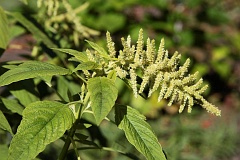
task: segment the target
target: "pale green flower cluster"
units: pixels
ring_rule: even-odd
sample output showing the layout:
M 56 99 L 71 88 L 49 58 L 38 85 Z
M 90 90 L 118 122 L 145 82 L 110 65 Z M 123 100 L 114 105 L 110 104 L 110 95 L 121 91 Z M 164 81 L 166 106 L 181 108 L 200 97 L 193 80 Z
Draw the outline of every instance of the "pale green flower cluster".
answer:
M 136 97 L 140 94 L 144 92 L 145 94 L 147 91 L 149 98 L 153 92 L 157 91 L 159 92 L 158 101 L 164 98 L 169 100 L 168 106 L 171 106 L 175 101 L 180 103 L 179 113 L 183 111 L 186 106 L 190 113 L 194 104 L 199 104 L 208 111 L 220 117 L 221 112 L 218 108 L 213 105 L 203 98 L 202 93 L 206 90 L 208 86 L 203 84 L 203 80 L 201 79 L 197 80 L 198 72 L 194 74 L 188 74 L 188 68 L 190 64 L 190 59 L 187 59 L 184 64 L 180 67 L 179 63 L 181 56 L 177 51 L 169 59 L 168 51 L 164 49 L 164 39 L 162 39 L 158 50 L 156 50 L 154 40 L 147 39 L 146 49 L 144 49 L 143 31 L 142 28 L 139 32 L 139 36 L 138 38 L 137 45 L 131 45 L 131 39 L 129 35 L 126 41 L 123 37 L 122 40 L 123 49 L 117 53 L 114 46 L 114 42 L 112 40 L 109 31 L 106 35 L 107 41 L 107 45 L 110 58 L 105 66 L 107 68 L 106 71 L 115 70 L 118 77 L 122 79 L 127 79 L 129 82 L 135 96 Z M 102 65 L 107 60 L 101 60 Z M 137 79 L 141 79 L 141 82 L 137 81 Z
M 143 31 L 141 28 L 136 46 L 131 44 L 131 38 L 129 35 L 126 41 L 123 37 L 122 40 L 123 49 L 116 53 L 115 47 L 109 32 L 106 34 L 108 53 L 96 44 L 91 44 L 95 51 L 86 50 L 86 54 L 88 58 L 88 61 L 92 61 L 100 66 L 91 73 L 85 70 L 84 73 L 87 77 L 106 75 L 115 70 L 117 76 L 128 81 L 133 91 L 134 96 L 136 97 L 140 94 L 147 93 L 149 98 L 154 91 L 159 92 L 158 101 L 164 99 L 168 99 L 169 101 L 168 105 L 171 106 L 175 102 L 179 102 L 180 106 L 179 110 L 180 114 L 186 106 L 189 113 L 190 113 L 194 104 L 199 104 L 208 111 L 220 117 L 221 111 L 216 107 L 203 98 L 202 94 L 206 90 L 208 86 L 203 84 L 202 78 L 198 80 L 198 72 L 191 74 L 188 73 L 188 68 L 190 64 L 190 59 L 187 59 L 182 66 L 179 63 L 181 56 L 177 51 L 169 58 L 168 51 L 164 49 L 164 42 L 163 38 L 157 51 L 156 49 L 154 40 L 147 39 L 146 49 L 144 49 Z
M 87 8 L 89 4 L 88 3 L 84 3 L 84 4 L 74 9 L 69 3 L 68 0 L 38 0 L 37 3 L 38 8 L 43 9 L 42 16 L 44 20 L 45 25 L 48 29 L 49 30 L 54 33 L 59 33 L 59 31 L 64 30 L 66 34 L 67 33 L 72 32 L 73 40 L 74 42 L 78 47 L 79 43 L 79 39 L 81 39 L 85 37 L 88 38 L 91 36 L 94 36 L 99 34 L 99 32 L 89 28 L 81 24 L 81 20 L 79 16 L 77 14 L 81 12 Z

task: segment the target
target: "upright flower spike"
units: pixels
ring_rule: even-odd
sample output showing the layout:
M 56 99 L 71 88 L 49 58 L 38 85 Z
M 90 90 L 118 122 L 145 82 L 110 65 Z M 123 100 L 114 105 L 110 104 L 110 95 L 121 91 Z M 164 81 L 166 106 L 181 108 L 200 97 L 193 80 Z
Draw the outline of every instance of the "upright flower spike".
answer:
M 37 0 L 37 7 L 40 8 L 42 6 L 43 0 Z
M 91 52 L 91 51 L 87 49 L 86 52 L 89 62 L 90 61 L 96 62 L 95 58 L 96 58 Z
M 202 87 L 198 90 L 198 94 L 200 94 L 200 95 L 205 92 L 205 91 L 208 87 L 208 85 L 206 85 Z
M 147 48 L 146 52 L 147 62 L 152 63 L 153 63 L 155 51 L 155 46 L 154 48 L 155 44 L 155 41 L 153 40 L 151 41 L 149 37 L 147 40 Z
M 113 42 L 109 32 L 106 33 L 107 44 L 108 50 L 111 58 L 115 58 L 116 54 L 115 47 L 114 46 L 114 42 Z
M 161 39 L 161 40 L 158 51 L 157 56 L 157 58 L 155 62 L 161 62 L 163 60 L 164 54 L 164 46 L 165 44 L 164 39 Z
M 172 57 L 170 59 L 168 63 L 168 66 L 174 70 L 175 70 L 179 61 L 181 57 L 181 55 L 176 51 Z
M 133 93 L 136 98 L 138 97 L 137 82 L 136 78 L 137 78 L 135 70 L 132 68 L 130 70 L 130 80 L 131 86 L 133 90 Z
M 156 77 L 154 81 L 154 83 L 153 87 L 149 90 L 148 97 L 150 97 L 153 92 L 157 90 L 159 86 L 163 79 L 163 73 L 161 72 L 159 72 Z
M 143 31 L 144 30 L 140 29 L 137 43 L 135 56 L 134 59 L 135 64 L 137 64 L 137 66 L 141 65 L 140 59 L 140 55 L 141 57 L 143 53 L 142 54 L 143 50 L 143 42 L 144 44 L 143 39 Z
M 131 50 L 130 52 L 130 45 L 129 47 L 127 40 L 126 42 L 124 38 L 121 38 L 123 49 L 121 53 L 120 51 L 119 58 L 121 58 L 124 63 L 122 64 L 125 64 L 125 61 L 129 59 L 131 56 L 130 57 L 131 52 L 130 54 Z
M 139 93 L 142 93 L 149 80 L 150 77 L 145 75 L 143 78 L 139 91 Z
M 127 38 L 127 43 L 128 47 L 131 47 L 131 39 L 130 34 Z
M 149 38 L 147 39 L 146 50 L 144 49 L 143 34 L 142 28 L 139 32 L 139 34 L 136 47 L 131 44 L 131 39 L 129 35 L 126 41 L 123 37 L 122 40 L 123 49 L 119 51 L 119 53 L 114 56 L 116 58 L 100 62 L 102 63 L 108 63 L 102 66 L 107 67 L 103 70 L 109 72 L 114 69 L 119 78 L 128 80 L 131 88 L 132 88 L 134 96 L 137 97 L 139 93 L 141 93 L 144 91 L 148 92 L 148 97 L 152 96 L 152 93 L 158 90 L 159 95 L 158 97 L 158 101 L 164 98 L 169 100 L 168 106 L 178 101 L 180 104 L 179 112 L 181 113 L 186 106 L 188 112 L 191 112 L 192 108 L 195 104 L 199 104 L 208 111 L 220 117 L 221 112 L 218 108 L 213 105 L 203 98 L 202 93 L 207 89 L 207 85 L 203 85 L 203 80 L 200 78 L 198 81 L 198 72 L 191 74 L 188 73 L 188 69 L 190 64 L 190 59 L 187 59 L 183 65 L 179 65 L 181 56 L 178 52 L 174 52 L 173 56 L 169 57 L 168 51 L 164 49 L 164 39 L 162 39 L 159 48 L 156 52 L 155 45 L 155 41 Z M 107 44 L 108 50 L 110 55 L 114 53 L 115 55 L 114 41 L 113 43 L 109 33 L 107 33 Z M 100 63 L 99 59 L 101 55 L 90 54 L 92 53 L 87 50 L 87 55 L 89 60 L 95 60 L 96 63 Z M 142 79 L 142 81 L 137 81 L 137 77 Z M 146 89 L 148 85 L 149 90 Z

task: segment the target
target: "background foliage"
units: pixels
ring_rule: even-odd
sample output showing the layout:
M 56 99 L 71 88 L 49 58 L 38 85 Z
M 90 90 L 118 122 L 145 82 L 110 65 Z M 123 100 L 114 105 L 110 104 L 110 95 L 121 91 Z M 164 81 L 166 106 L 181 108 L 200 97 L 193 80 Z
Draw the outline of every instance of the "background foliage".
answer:
M 206 94 L 208 100 L 217 105 L 222 111 L 222 117 L 215 117 L 196 107 L 191 114 L 178 114 L 178 106 L 166 107 L 166 102 L 157 103 L 157 95 L 153 95 L 149 101 L 146 101 L 141 98 L 135 99 L 129 89 L 125 87 L 123 83 L 119 82 L 118 86 L 120 97 L 123 97 L 117 100 L 124 104 L 130 104 L 135 107 L 148 118 L 149 122 L 158 136 L 163 148 L 170 159 L 198 160 L 203 159 L 209 160 L 220 159 L 237 159 L 240 157 L 239 142 L 240 120 L 239 116 L 240 102 L 240 2 L 233 0 L 210 1 L 204 0 L 173 0 L 169 1 L 165 0 L 123 0 L 119 1 L 107 0 L 104 3 L 100 0 L 88 0 L 88 6 L 81 12 L 77 14 L 81 19 L 81 24 L 99 32 L 88 37 L 99 44 L 104 44 L 106 30 L 110 31 L 117 46 L 120 47 L 120 37 L 126 37 L 129 33 L 132 37 L 133 41 L 137 41 L 137 35 L 140 28 L 143 28 L 145 33 L 156 40 L 156 44 L 159 44 L 161 37 L 165 39 L 166 47 L 171 54 L 176 50 L 180 52 L 185 57 L 191 57 L 191 71 L 195 72 L 197 69 L 211 87 Z M 44 59 L 38 46 L 45 46 L 38 39 L 22 28 L 20 23 L 10 18 L 10 28 L 11 42 L 8 48 L 0 59 L 1 62 L 11 59 L 18 60 L 29 58 Z M 90 135 L 96 142 L 133 153 L 139 154 L 133 147 L 128 145 L 127 140 L 123 138 L 123 133 L 114 126 L 107 123 L 103 124 L 99 131 L 94 126 L 89 128 L 90 132 L 85 134 L 96 133 L 96 135 Z M 57 44 L 63 47 L 76 49 L 82 51 L 86 46 L 86 42 L 83 41 L 84 37 L 78 42 L 74 41 L 73 33 L 67 33 L 63 30 L 60 30 L 62 37 L 52 31 L 52 39 L 58 40 Z M 31 14 L 36 16 L 37 10 L 36 4 L 32 3 L 30 8 L 18 1 L 9 1 L 1 0 L 0 5 L 7 10 L 16 11 L 20 11 L 25 14 Z M 89 150 L 81 155 L 84 159 L 94 159 L 98 158 L 111 160 L 128 159 L 114 152 L 96 151 Z M 55 159 L 62 142 L 56 141 L 47 147 L 45 151 L 39 155 L 39 159 Z M 39 92 L 39 98 L 44 99 L 55 99 L 56 95 L 52 94 L 43 83 L 39 82 L 38 88 Z M 10 136 L 4 131 L 0 129 L 0 152 L 4 152 L 10 141 Z M 14 134 L 21 118 L 17 113 L 21 113 L 21 105 L 15 114 L 7 114 L 8 119 L 13 127 Z M 60 89 L 61 84 L 67 84 L 70 79 L 65 78 L 56 80 L 56 88 Z M 69 0 L 73 8 L 83 5 L 85 1 L 81 1 Z M 21 88 L 12 95 L 21 99 L 22 104 L 30 103 L 25 101 L 20 96 L 19 92 Z M 70 86 L 72 94 L 76 93 L 76 83 L 71 83 Z M 5 91 L 1 88 L 1 97 L 5 97 L 10 94 Z M 32 82 L 28 81 L 28 86 L 30 93 L 35 91 L 30 87 Z M 41 23 L 44 19 L 39 19 L 40 28 L 45 28 Z M 13 57 L 17 52 L 22 52 L 22 55 Z M 4 106 L 7 102 L 1 102 L 0 106 Z M 62 88 L 60 93 L 65 94 L 64 88 Z M 69 39 L 74 43 L 68 44 Z M 47 49 L 43 52 L 49 52 Z

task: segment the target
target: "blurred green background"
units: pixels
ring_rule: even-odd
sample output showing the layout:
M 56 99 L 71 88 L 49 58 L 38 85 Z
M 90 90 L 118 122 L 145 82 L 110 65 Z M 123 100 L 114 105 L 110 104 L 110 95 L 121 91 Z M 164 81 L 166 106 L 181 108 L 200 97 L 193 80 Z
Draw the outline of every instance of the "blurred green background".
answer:
M 68 0 L 74 9 L 88 1 L 89 5 L 86 9 L 78 14 L 82 24 L 95 30 L 100 31 L 100 35 L 91 37 L 91 40 L 96 42 L 101 45 L 105 45 L 105 35 L 106 31 L 110 31 L 118 49 L 122 48 L 120 38 L 131 34 L 132 40 L 136 42 L 139 29 L 144 28 L 145 38 L 149 37 L 156 40 L 157 46 L 160 42 L 161 38 L 165 39 L 166 47 L 171 55 L 176 50 L 182 53 L 183 62 L 187 57 L 191 57 L 191 63 L 190 72 L 199 71 L 204 80 L 210 86 L 205 96 L 211 102 L 217 106 L 222 110 L 222 117 L 216 117 L 209 114 L 198 106 L 195 106 L 191 114 L 186 113 L 178 114 L 178 105 L 168 107 L 164 101 L 157 103 L 157 95 L 154 95 L 147 101 L 141 98 L 135 99 L 122 82 L 118 82 L 119 93 L 121 98 L 119 102 L 135 107 L 146 116 L 148 120 L 159 139 L 159 141 L 170 160 L 240 160 L 240 68 L 240 0 L 127 0 Z M 108 138 L 108 145 L 119 149 L 138 154 L 136 150 L 131 146 L 127 142 L 123 137 L 123 133 L 108 123 L 103 123 L 100 128 L 103 136 Z M 90 150 L 80 153 L 84 160 L 100 159 L 109 160 L 125 160 L 129 159 L 119 154 L 102 151 Z M 36 13 L 37 9 L 34 4 L 27 6 L 16 0 L 0 0 L 0 5 L 7 10 L 12 11 L 19 11 L 25 13 Z M 57 158 L 52 155 L 53 151 L 50 146 L 42 155 L 42 159 Z M 9 143 L 5 140 L 6 134 L 0 129 L 0 144 Z M 83 50 L 85 42 L 81 39 L 80 46 L 69 46 L 72 48 Z M 23 30 L 15 30 L 14 36 L 26 34 Z M 56 153 L 61 142 L 54 143 Z M 4 151 L 3 147 L 0 152 Z

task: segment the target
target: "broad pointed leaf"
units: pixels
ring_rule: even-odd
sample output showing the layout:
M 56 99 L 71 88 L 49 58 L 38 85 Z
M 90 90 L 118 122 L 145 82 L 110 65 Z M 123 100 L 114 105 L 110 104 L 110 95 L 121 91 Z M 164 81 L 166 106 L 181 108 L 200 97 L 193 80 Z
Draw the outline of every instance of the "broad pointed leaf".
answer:
M 86 53 L 77 51 L 72 49 L 63 49 L 57 48 L 53 48 L 51 49 L 55 50 L 65 53 L 69 54 L 73 56 L 78 60 L 84 62 L 88 61 L 88 57 L 87 57 Z
M 86 61 L 88 62 L 84 62 L 78 65 L 73 71 L 74 72 L 78 71 L 79 70 L 90 70 L 94 69 L 98 67 L 98 64 L 94 62 L 90 61 Z
M 7 131 L 13 135 L 11 127 L 8 122 L 1 110 L 0 111 L 0 128 Z
M 5 14 L 3 9 L 2 8 L 1 6 L 0 9 L 0 57 L 1 55 L 6 48 L 8 44 L 9 36 L 9 30 L 7 18 L 6 14 Z
M 153 132 L 149 124 L 145 121 L 145 117 L 142 115 L 136 110 L 131 107 L 127 106 L 119 105 L 115 107 L 115 120 L 119 128 L 123 130 L 125 133 L 126 137 L 131 144 L 135 146 L 137 150 L 141 152 L 148 160 L 166 160 L 165 156 L 162 150 L 162 148 L 157 138 Z
M 102 120 L 106 117 L 114 105 L 115 102 L 117 98 L 118 92 L 118 91 L 113 81 L 112 80 L 105 77 L 95 77 L 97 78 L 93 78 L 89 79 L 87 86 L 90 94 L 91 107 L 93 111 L 97 124 L 100 124 Z
M 9 70 L 2 75 L 0 77 L 0 86 L 2 86 L 10 84 L 14 82 L 15 82 L 26 79 L 39 77 L 46 76 L 61 75 L 65 75 L 70 73 L 72 72 L 68 69 L 57 66 L 54 65 L 49 63 L 37 61 L 28 61 L 26 62 L 21 64 L 17 67 L 10 70 Z
M 26 107 L 26 108 L 23 112 L 23 118 L 17 130 L 16 134 L 13 138 L 10 145 L 9 151 L 8 160 L 29 160 L 35 158 L 39 153 L 43 151 L 46 146 L 50 143 L 60 138 L 64 133 L 67 130 L 71 127 L 75 120 L 74 116 L 70 108 L 66 105 L 59 102 L 49 101 L 40 101 L 33 103 Z

